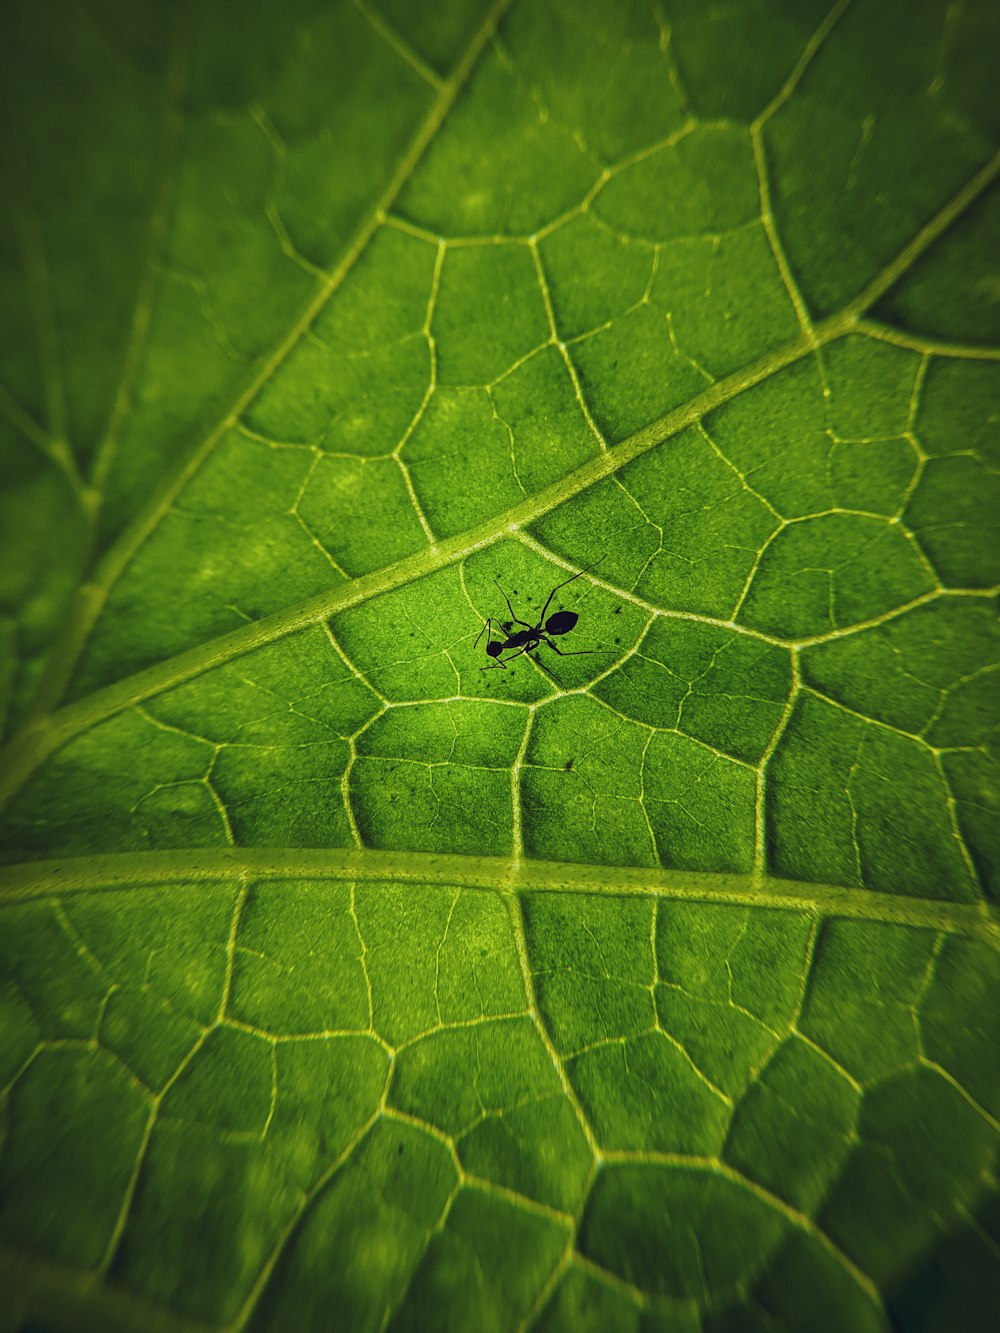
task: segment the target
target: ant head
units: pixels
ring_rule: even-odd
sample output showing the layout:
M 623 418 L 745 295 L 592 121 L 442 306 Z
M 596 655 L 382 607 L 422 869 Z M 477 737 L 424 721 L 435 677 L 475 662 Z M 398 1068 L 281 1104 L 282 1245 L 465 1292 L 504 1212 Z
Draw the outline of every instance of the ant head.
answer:
M 491 658 L 495 658 L 499 657 L 503 650 L 503 644 L 499 641 L 492 641 L 487 643 L 486 648 L 486 652 Z

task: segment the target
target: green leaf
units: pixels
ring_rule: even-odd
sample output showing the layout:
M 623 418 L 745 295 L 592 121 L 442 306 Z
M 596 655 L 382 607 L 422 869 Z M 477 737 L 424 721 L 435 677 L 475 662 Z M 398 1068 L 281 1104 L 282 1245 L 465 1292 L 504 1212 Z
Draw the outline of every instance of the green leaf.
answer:
M 992 3 L 593 0 L 298 0 L 288 5 L 86 3 L 10 6 L 5 33 L 0 395 L 0 679 L 5 747 L 0 757 L 0 1261 L 7 1329 L 505 1329 L 797 1333 L 991 1329 L 1000 1279 L 996 1161 L 1000 1108 L 1000 853 L 996 594 L 1000 583 L 997 9 Z M 528 653 L 483 648 L 561 610 L 578 620 Z

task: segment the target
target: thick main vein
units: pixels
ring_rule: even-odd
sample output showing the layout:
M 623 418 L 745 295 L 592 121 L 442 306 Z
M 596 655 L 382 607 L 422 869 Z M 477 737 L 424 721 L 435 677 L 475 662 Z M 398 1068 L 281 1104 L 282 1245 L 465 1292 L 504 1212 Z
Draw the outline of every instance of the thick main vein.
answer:
M 393 564 L 211 640 L 106 687 L 47 716 L 32 719 L 0 754 L 0 811 L 54 750 L 103 720 L 249 652 L 457 562 L 525 527 L 742 393 L 823 346 L 853 331 L 866 311 L 916 263 L 1000 173 L 999 151 L 946 203 L 868 286 L 840 311 L 788 343 L 707 387 L 700 393 L 545 488 L 477 526 Z M 94 620 L 103 604 L 102 588 L 87 584 L 81 592 Z
M 260 848 L 226 848 L 117 853 L 25 863 L 0 869 L 0 905 L 79 892 L 113 892 L 156 885 L 166 887 L 209 881 L 226 882 L 248 878 L 258 882 L 307 879 L 358 882 L 390 880 L 516 894 L 536 891 L 655 896 L 671 900 L 762 907 L 933 929 L 977 937 L 1000 945 L 1000 923 L 986 906 L 789 880 L 761 874 L 734 874 L 498 857 L 365 849 Z

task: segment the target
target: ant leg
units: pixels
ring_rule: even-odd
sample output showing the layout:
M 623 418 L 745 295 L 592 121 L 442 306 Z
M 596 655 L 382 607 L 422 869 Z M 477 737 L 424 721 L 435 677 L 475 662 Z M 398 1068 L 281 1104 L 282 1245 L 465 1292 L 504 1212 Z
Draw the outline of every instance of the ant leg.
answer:
M 493 663 L 492 667 L 480 667 L 479 670 L 496 670 L 497 666 L 507 670 L 507 664 L 501 657 L 497 657 L 497 660 Z M 510 663 L 517 657 L 521 657 L 521 653 L 528 653 L 528 646 L 526 643 L 523 648 L 519 648 L 508 657 L 507 661 Z
M 522 646 L 522 647 L 513 652 L 512 653 L 511 657 L 506 660 L 510 661 L 519 656 L 529 651 L 527 646 Z
M 539 618 L 539 625 L 544 624 L 548 608 L 556 591 L 578 578 L 601 562 L 606 557 L 602 556 L 599 560 L 585 567 L 569 578 L 556 586 L 551 591 Z
M 474 644 L 474 650 L 477 646 L 482 637 L 484 631 L 488 632 L 487 640 L 488 644 L 491 642 L 491 634 L 492 618 L 487 618 Z
M 534 629 L 535 627 L 519 619 L 514 613 L 513 608 L 507 595 L 499 584 L 496 578 L 494 581 L 504 598 L 514 622 L 523 626 L 528 629 Z
M 480 670 L 496 669 L 498 667 L 506 669 L 506 664 L 499 656 L 493 666 L 481 667 Z M 511 653 L 511 658 L 507 659 L 508 662 L 528 651 L 526 647 L 522 647 Z
M 549 637 L 543 635 L 543 641 L 554 651 L 560 656 L 573 655 L 587 655 L 607 653 L 613 653 L 614 650 L 609 649 L 603 650 L 561 650 L 557 646 Z

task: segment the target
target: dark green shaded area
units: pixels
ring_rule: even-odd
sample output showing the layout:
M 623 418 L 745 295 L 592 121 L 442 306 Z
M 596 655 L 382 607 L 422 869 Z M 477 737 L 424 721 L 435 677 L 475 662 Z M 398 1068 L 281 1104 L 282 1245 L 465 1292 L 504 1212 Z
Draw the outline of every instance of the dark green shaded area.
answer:
M 272 442 L 320 446 L 325 453 L 369 458 L 388 453 L 400 442 L 425 393 L 430 373 L 430 349 L 423 335 L 438 259 L 434 244 L 389 227 L 379 232 L 339 287 L 336 300 L 325 306 L 310 326 L 309 333 L 276 368 L 244 414 L 247 427 Z
M 389 1120 L 380 1120 L 301 1213 L 252 1322 L 253 1329 L 284 1330 L 290 1318 L 316 1333 L 328 1327 L 330 1310 L 336 1310 L 356 1328 L 379 1328 L 402 1296 L 456 1183 L 454 1168 L 443 1146 L 417 1129 Z M 330 1264 L 331 1251 L 341 1255 L 338 1263 Z
M 359 938 L 348 892 L 343 892 L 333 901 L 316 893 L 313 886 L 281 883 L 252 889 L 242 909 L 229 1003 L 230 1012 L 239 1020 L 268 1030 L 287 1034 L 368 1029 L 371 1020 Z
M 171 271 L 158 291 L 137 410 L 133 413 L 115 493 L 116 508 L 124 508 L 147 486 L 188 432 L 200 430 L 242 388 L 245 362 L 266 357 L 277 336 L 299 316 L 317 281 L 294 257 L 322 267 L 335 266 L 431 100 L 431 91 L 351 7 L 320 13 L 305 4 L 293 20 L 281 26 L 256 13 L 235 48 L 229 19 L 220 7 L 200 11 L 193 39 L 186 103 L 188 121 L 175 190 L 175 219 L 167 252 Z M 378 115 L 364 127 L 346 113 L 354 99 L 371 97 L 377 87 L 392 88 L 392 96 L 380 98 Z M 288 235 L 294 254 L 285 254 L 267 207 Z M 177 407 L 164 422 L 159 399 L 168 391 Z M 343 118 L 343 132 L 333 137 L 322 133 L 332 117 Z
M 608 165 L 677 131 L 684 113 L 677 92 L 663 76 L 661 17 L 639 0 L 626 0 L 610 8 L 596 0 L 579 3 L 560 3 L 544 6 L 513 6 L 500 31 L 514 68 L 552 121 L 577 133 L 590 154 Z M 596 85 L 602 89 L 602 97 L 592 96 Z
M 774 911 L 749 911 L 744 908 L 679 903 L 658 908 L 656 927 L 657 976 L 661 983 L 695 999 L 728 1003 L 772 1027 L 783 1026 L 791 1018 L 800 989 L 811 926 L 803 916 Z
M 796 317 L 762 226 L 756 217 L 735 229 L 707 235 L 700 232 L 660 247 L 655 277 L 650 285 L 649 299 L 667 320 L 669 332 L 683 354 L 704 371 L 716 377 L 737 369 L 764 352 L 792 340 L 798 332 Z
M 408 219 L 446 238 L 530 233 L 545 222 L 577 204 L 593 183 L 598 168 L 573 138 L 571 130 L 550 117 L 540 117 L 529 88 L 511 65 L 504 49 L 495 47 L 488 49 L 474 79 L 460 97 L 442 132 L 434 139 L 422 163 L 401 191 L 398 209 Z
M 165 1089 L 157 1105 L 113 1054 L 87 1042 L 72 1044 L 40 1019 L 56 1010 L 69 963 L 14 974 L 0 1012 L 24 1051 L 6 1102 L 0 1166 L 0 1223 L 15 1246 L 30 1226 L 35 1251 L 81 1266 L 109 1257 L 111 1285 L 173 1312 L 221 1324 L 250 1301 L 252 1327 L 325 1326 L 331 1308 L 350 1310 L 357 1326 L 425 1321 L 428 1308 L 476 1309 L 477 1324 L 507 1328 L 538 1306 L 543 1328 L 613 1318 L 639 1330 L 689 1328 L 707 1286 L 720 1330 L 777 1319 L 800 1328 L 819 1290 L 829 1299 L 828 1321 L 880 1327 L 851 1261 L 904 1300 L 944 1216 L 950 1268 L 928 1270 L 920 1282 L 984 1281 L 975 1246 L 954 1251 L 963 1208 L 979 1210 L 983 1175 L 995 1151 L 991 947 L 879 922 L 825 921 L 810 949 L 811 920 L 786 912 L 599 894 L 527 893 L 517 922 L 501 896 L 456 888 L 371 883 L 331 892 L 329 883 L 285 880 L 251 889 L 232 935 L 235 968 L 220 1022 L 220 982 L 202 1024 L 180 1017 L 195 1002 L 187 987 L 231 932 L 233 897 L 175 888 L 191 935 L 171 937 L 161 889 L 77 896 L 56 912 L 43 901 L 6 914 L 5 940 L 24 950 L 30 922 L 91 953 L 118 987 L 92 1010 L 137 1075 Z M 789 1223 L 785 1207 L 816 1218 L 835 1248 Z M 576 1212 L 581 1214 L 577 1248 L 593 1267 L 564 1267 Z M 637 1160 L 594 1163 L 593 1142 L 606 1152 L 635 1153 Z M 264 994 L 258 981 L 284 967 L 285 988 Z M 602 1269 L 634 1286 L 639 1306 L 622 1286 L 599 1284 Z M 79 1230 L 51 1219 L 81 1218 Z
M 111 845 L 132 849 L 168 845 L 219 846 L 226 842 L 224 827 L 204 781 L 212 762 L 212 746 L 197 737 L 158 727 L 151 717 L 134 710 L 116 716 L 61 751 L 52 765 L 39 775 L 10 807 L 4 857 L 7 861 L 69 852 L 86 853 Z M 123 768 L 121 753 L 132 752 L 135 760 Z
M 169 1001 L 146 986 L 123 986 L 112 990 L 104 1007 L 99 1032 L 100 1043 L 115 1055 L 146 1086 L 160 1093 L 201 1036 L 200 1027 L 193 1019 L 174 1010 Z
M 0 991 L 0 1029 L 4 1034 L 5 1042 L 0 1062 L 0 1077 L 6 1087 L 10 1084 L 21 1067 L 30 1059 L 37 1047 L 40 1033 L 30 1006 L 18 986 L 12 979 L 6 978 Z
M 419 760 L 363 759 L 358 760 L 353 776 L 358 827 L 366 845 L 386 849 L 455 850 L 503 855 L 511 845 L 510 780 L 507 773 L 466 767 L 454 767 L 441 763 L 435 766 Z
M 826 1233 L 882 1285 L 901 1279 L 937 1238 L 942 1222 L 948 1227 L 959 1220 L 966 1204 L 973 1204 L 981 1190 L 981 1175 L 996 1152 L 996 1132 L 949 1083 L 931 1069 L 902 1072 L 867 1097 L 859 1126 L 861 1140 L 818 1217 Z M 939 1219 L 930 1225 L 929 1212 Z
M 656 1004 L 658 1021 L 666 1032 L 680 1043 L 697 1067 L 729 1096 L 741 1096 L 787 1031 L 798 1003 L 809 932 L 805 919 L 774 912 L 712 908 L 679 904 L 658 909 L 656 924 Z
M 700 1326 L 697 1314 L 691 1309 L 686 1311 L 681 1307 L 672 1310 L 661 1318 L 648 1309 L 644 1310 L 638 1299 L 577 1266 L 571 1266 L 558 1284 L 535 1326 L 544 1333 L 567 1333 L 578 1330 L 588 1333 L 598 1333 L 610 1327 L 633 1333 L 656 1333 L 669 1330 L 673 1333 L 694 1333 Z
M 558 1089 L 558 1079 L 534 1025 L 528 1017 L 499 1021 L 465 1030 L 432 1033 L 410 1045 L 399 1055 L 393 1079 L 392 1104 L 404 1112 L 435 1125 L 450 1136 L 465 1134 L 482 1116 L 505 1114 L 537 1090 L 550 1095 Z M 468 1070 L 476 1070 L 474 1078 L 469 1079 Z
M 924 1054 L 947 1071 L 989 1114 L 995 1116 L 1000 1102 L 1000 1076 L 995 1064 L 981 1062 L 977 1055 L 982 1049 L 995 1047 L 1000 1039 L 997 1029 L 997 1012 L 991 998 L 995 991 L 1000 963 L 994 951 L 970 941 L 945 940 L 935 961 L 934 981 L 920 1007 L 919 1022 Z
M 963 343 L 987 343 L 997 338 L 1000 328 L 993 270 L 997 231 L 1000 226 L 1000 192 L 995 187 L 970 209 L 932 254 L 916 265 L 911 273 L 875 307 L 875 315 L 895 325 L 932 337 L 941 337 Z
M 525 898 L 524 906 L 526 940 L 538 999 L 557 1050 L 572 1050 L 613 1035 L 640 1033 L 653 1023 L 653 961 L 650 951 L 653 905 L 638 899 L 604 899 L 600 897 L 563 897 L 538 894 Z
M 848 1155 L 861 1098 L 840 1072 L 813 1047 L 792 1036 L 769 1061 L 737 1110 L 724 1152 L 725 1159 L 742 1173 L 809 1215 L 824 1196 Z
M 64 917 L 51 905 L 8 909 L 4 914 L 4 928 L 0 941 L 7 1003 L 4 1010 L 10 1027 L 4 1027 L 13 1046 L 15 1032 L 26 1057 L 38 1036 L 48 1039 L 73 1038 L 86 1039 L 94 1035 L 100 1020 L 101 1004 L 111 985 L 94 960 L 81 955 Z
M 670 11 L 673 52 L 687 96 L 695 110 L 705 118 L 726 117 L 749 122 L 758 116 L 777 93 L 814 32 L 828 12 L 823 0 L 811 0 L 806 4 L 790 4 L 777 0 L 759 0 L 750 6 L 737 0 L 726 0 L 707 9 L 696 0 L 675 0 Z M 739 68 L 739 77 L 720 79 L 719 70 L 723 67 Z M 754 61 L 744 61 L 746 50 L 753 49 Z
M 1000 649 L 1000 632 L 994 612 L 987 599 L 944 597 L 855 635 L 808 648 L 802 655 L 803 679 L 826 695 L 875 720 L 928 739 L 933 745 L 946 747 L 980 744 L 988 739 L 998 705 L 993 679 L 993 664 Z
M 490 383 L 546 339 L 548 326 L 529 247 L 521 245 L 458 248 L 448 254 L 440 277 L 433 326 L 438 355 L 439 374 L 442 385 Z
M 642 511 L 660 531 L 653 557 L 642 569 L 636 590 L 657 605 L 729 619 L 739 604 L 746 583 L 755 566 L 761 547 L 777 528 L 779 519 L 760 496 L 747 488 L 737 471 L 715 448 L 703 431 L 693 427 L 671 440 L 665 449 L 652 451 L 623 469 L 622 482 Z
M 624 1329 L 631 1333 L 639 1333 L 640 1329 L 657 1329 L 655 1318 L 644 1312 L 636 1300 L 582 1269 L 571 1266 L 552 1294 L 535 1326 L 546 1333 L 568 1333 L 572 1329 L 580 1329 L 587 1333 L 597 1333 L 606 1328 Z M 668 1323 L 666 1328 L 675 1328 L 679 1332 L 699 1328 L 696 1314 L 691 1312 L 686 1325 L 682 1316 Z
M 0 1235 L 9 1243 L 82 1268 L 97 1266 L 112 1242 L 126 1199 L 137 1153 L 151 1115 L 149 1099 L 130 1080 L 120 1064 L 104 1053 L 70 1049 L 42 1051 L 24 1072 L 10 1096 L 0 1169 Z M 62 1203 L 57 1210 L 51 1205 L 56 1198 Z M 72 1117 L 65 1115 L 65 1107 L 72 1107 Z
M 957 823 L 968 848 L 973 868 L 983 886 L 985 892 L 994 902 L 1000 894 L 1000 879 L 997 856 L 1000 846 L 997 815 L 1000 810 L 1000 785 L 996 753 L 988 749 L 985 753 L 969 752 L 946 753 L 942 757 L 942 768 L 954 793 Z
M 929 364 L 921 397 L 918 421 L 920 440 L 927 452 L 933 455 L 946 455 L 956 450 L 969 450 L 985 464 L 995 466 L 1000 450 L 996 438 L 993 417 L 1000 394 L 1000 369 L 993 363 L 946 358 L 932 360 Z
M 733 398 L 705 418 L 704 428 L 715 449 L 741 481 L 742 486 L 786 520 L 823 513 L 846 502 L 833 490 L 830 462 L 834 456 L 836 409 L 831 404 L 846 401 L 868 421 L 868 399 L 858 397 L 857 368 L 852 368 L 851 394 L 824 396 L 823 368 L 816 358 L 800 360 Z M 878 375 L 880 396 L 894 388 L 884 372 Z M 866 425 L 865 436 L 874 432 Z
M 191 1125 L 205 1125 L 227 1134 L 261 1137 L 266 1126 L 272 1102 L 273 1047 L 269 1043 L 238 1029 L 222 1027 L 212 1031 L 184 1066 L 162 1102 L 162 1117 L 167 1120 L 178 1120 Z
M 777 205 L 776 220 L 813 310 L 825 315 L 856 295 L 989 157 L 994 103 L 989 65 L 971 48 L 985 37 L 983 25 L 991 26 L 987 4 L 971 7 L 951 21 L 933 0 L 915 5 L 898 1 L 876 6 L 852 6 L 838 21 L 804 73 L 795 95 L 779 108 L 764 130 Z M 900 161 L 910 160 L 915 142 L 920 142 L 921 171 L 898 171 Z
M 789 1225 L 784 1216 L 744 1186 L 694 1167 L 649 1165 L 610 1167 L 596 1182 L 582 1223 L 580 1243 L 581 1252 L 650 1294 L 695 1298 L 703 1295 L 698 1276 L 715 1300 L 732 1298 L 738 1284 L 777 1247 Z
M 599 429 L 610 443 L 617 443 L 691 398 L 706 386 L 709 378 L 677 347 L 666 315 L 649 304 L 640 303 L 617 320 L 573 344 L 572 352 L 581 385 Z
M 35 451 L 27 451 L 13 426 L 0 422 L 0 539 L 5 558 L 0 559 L 0 731 L 5 736 L 21 719 L 40 683 L 49 644 L 59 628 L 84 564 L 85 528 L 76 498 L 56 468 Z
M 920 1049 L 917 1005 L 931 964 L 934 941 L 933 933 L 905 928 L 873 928 L 863 923 L 833 921 L 824 926 L 817 940 L 811 977 L 800 1024 L 801 1030 L 860 1083 L 866 1086 L 916 1062 Z
M 818 1236 L 791 1228 L 761 1279 L 754 1286 L 751 1306 L 766 1326 L 789 1328 L 809 1327 L 817 1333 L 837 1333 L 844 1328 L 858 1329 L 858 1333 L 878 1333 L 886 1327 L 882 1305 L 863 1284 L 863 1279 L 846 1265 L 840 1255 Z M 730 1328 L 738 1329 L 748 1313 L 745 1308 L 735 1311 Z M 821 1291 L 822 1303 L 816 1298 Z
M 831 513 L 793 523 L 780 531 L 763 554 L 739 617 L 743 623 L 785 638 L 801 638 L 823 634 L 878 617 L 932 590 L 934 581 L 898 527 L 863 514 Z
M 566 1247 L 569 1236 L 568 1226 L 474 1189 L 463 1188 L 454 1201 L 444 1227 L 432 1239 L 408 1289 L 407 1299 L 389 1324 L 393 1330 L 421 1330 L 428 1311 L 450 1308 L 462 1311 L 470 1327 L 504 1330 L 525 1318 Z M 501 1246 L 495 1242 L 499 1234 L 505 1239 Z
M 654 963 L 649 951 L 653 935 L 652 905 L 637 900 L 616 903 L 593 899 L 532 897 L 525 903 L 526 931 L 540 1010 L 558 1048 L 570 1054 L 569 1073 L 600 1144 L 613 1149 L 638 1149 L 643 1142 L 663 1151 L 710 1152 L 718 1148 L 726 1113 L 724 1096 L 698 1068 L 700 1049 L 689 1049 L 661 1023 L 659 995 L 654 996 Z
M 304 1195 L 316 1186 L 321 1173 L 342 1153 L 377 1106 L 384 1075 L 384 1057 L 369 1043 L 357 1043 L 353 1050 L 340 1041 L 320 1049 L 289 1051 L 278 1065 L 278 1098 L 266 1134 L 248 1127 L 219 1136 L 218 1127 L 164 1117 L 156 1124 L 143 1162 L 133 1209 L 114 1263 L 114 1280 L 149 1300 L 165 1302 L 189 1314 L 215 1320 L 231 1317 L 248 1291 L 257 1270 L 285 1227 L 301 1212 Z M 240 1077 L 241 1067 L 230 1058 L 216 1071 L 223 1083 Z M 174 1197 L 199 1199 L 198 1210 L 170 1206 Z M 346 1086 L 342 1081 L 347 1069 L 352 1073 Z
M 806 691 L 797 703 L 777 749 L 769 775 L 768 840 L 773 867 L 784 876 L 870 887 L 889 892 L 971 900 L 980 892 L 951 825 L 947 788 L 930 749 L 912 738 L 858 716 Z M 916 802 L 922 812 L 918 823 L 910 816 Z
M 755 779 L 752 770 L 682 735 L 660 732 L 651 735 L 643 770 L 645 799 L 648 804 L 648 816 L 660 864 L 687 869 L 708 864 L 719 871 L 750 871 L 753 857 L 753 815 L 755 799 Z
M 1000 537 L 996 515 L 1000 497 L 1000 484 L 995 470 L 985 467 L 974 455 L 930 459 L 923 470 L 906 511 L 906 518 L 946 586 L 992 588 L 1000 575 Z
M 64 912 L 79 940 L 78 952 L 117 986 L 141 988 L 167 1000 L 172 1009 L 204 1026 L 216 1017 L 226 988 L 227 950 L 236 901 L 233 889 L 184 883 L 174 885 L 170 896 L 160 896 L 148 889 L 121 890 L 113 899 L 97 895 L 73 898 L 65 904 Z
M 636 238 L 621 236 L 602 226 L 588 212 L 573 217 L 540 240 L 539 247 L 541 262 L 550 287 L 556 326 L 565 339 L 574 339 L 591 332 L 607 321 L 623 315 L 642 300 L 654 274 L 652 245 Z
M 458 1150 L 464 1168 L 472 1176 L 495 1183 L 519 1194 L 567 1212 L 574 1212 L 580 1201 L 584 1185 L 593 1166 L 593 1157 L 578 1116 L 558 1089 L 546 1097 L 524 1102 L 500 1114 L 486 1114 L 460 1138 Z
M 888 1303 L 893 1319 L 899 1324 L 920 1333 L 946 1326 L 949 1321 L 959 1320 L 966 1329 L 987 1332 L 991 1321 L 991 1293 L 996 1289 L 998 1266 L 993 1240 L 997 1227 L 996 1209 L 992 1202 L 972 1211 L 969 1222 L 951 1228 L 925 1261 L 914 1266 L 891 1290 Z
M 514 953 L 510 918 L 504 903 L 494 895 L 452 893 L 443 895 L 436 889 L 378 883 L 358 886 L 355 906 L 359 933 L 366 947 L 365 967 L 371 981 L 374 1030 L 386 1040 L 397 1045 L 446 1022 L 460 1022 L 521 1013 L 526 1009 L 523 978 Z
M 620 1038 L 612 1031 L 607 1040 L 571 1058 L 567 1065 L 571 1081 L 600 1146 L 606 1150 L 630 1152 L 650 1151 L 702 1156 L 717 1154 L 722 1144 L 728 1112 L 723 1094 L 706 1082 L 682 1048 L 658 1031 L 650 1031 L 632 1038 Z
M 852 335 L 829 345 L 822 353 L 824 375 L 829 394 L 827 408 L 830 425 L 838 440 L 860 440 L 899 436 L 912 427 L 915 408 L 919 401 L 921 420 L 927 404 L 927 377 L 923 379 L 922 390 L 918 399 L 918 376 L 920 361 L 916 353 L 867 337 Z M 870 479 L 877 484 L 877 475 Z
M 432 65 L 441 76 L 448 75 L 486 14 L 486 7 L 481 0 L 457 0 L 453 3 L 441 6 L 433 12 L 416 15 L 406 0 L 384 0 L 378 11 L 387 20 L 394 32 L 418 54 Z
M 640 800 L 642 763 L 649 732 L 582 695 L 558 700 L 538 712 L 530 735 L 521 778 L 521 805 L 524 822 L 526 851 L 539 858 L 551 855 L 554 847 L 561 847 L 569 859 L 617 864 L 655 864 L 652 840 L 645 810 Z
M 597 217 L 614 230 L 658 242 L 680 236 L 731 231 L 756 218 L 758 210 L 757 184 L 749 135 L 730 127 L 699 128 L 628 166 L 599 193 L 593 209 Z
M 9 135 L 2 163 L 5 191 L 21 191 L 30 180 L 33 206 L 30 219 L 7 210 L 0 245 L 4 274 L 5 303 L 13 319 L 4 319 L 4 382 L 35 419 L 45 420 L 53 407 L 35 345 L 18 335 L 36 318 L 26 251 L 47 270 L 53 319 L 60 328 L 59 370 L 65 388 L 63 428 L 88 458 L 106 424 L 125 353 L 133 304 L 146 261 L 149 207 L 162 159 L 162 125 L 171 45 L 178 35 L 167 10 L 138 14 L 78 11 L 67 15 L 57 41 L 43 15 L 25 5 L 11 11 L 7 30 L 12 56 L 3 63 L 10 110 Z M 88 218 L 114 213 L 114 227 L 88 228 Z M 85 229 L 88 244 L 82 249 L 78 238 Z M 101 300 L 90 299 L 95 287 Z
M 779 721 L 791 686 L 790 664 L 782 649 L 696 621 L 664 618 L 656 619 L 635 651 L 620 668 L 597 683 L 592 692 L 620 712 L 661 729 L 676 730 L 748 762 L 759 761 Z
M 405 447 L 405 459 L 411 471 L 415 491 L 423 507 L 434 516 L 435 531 L 448 537 L 486 519 L 490 514 L 523 500 L 526 493 L 517 469 L 516 440 L 509 423 L 499 417 L 491 391 L 482 387 L 443 387 L 433 398 Z M 480 493 L 455 482 L 464 467 L 488 471 L 492 478 L 489 493 Z

